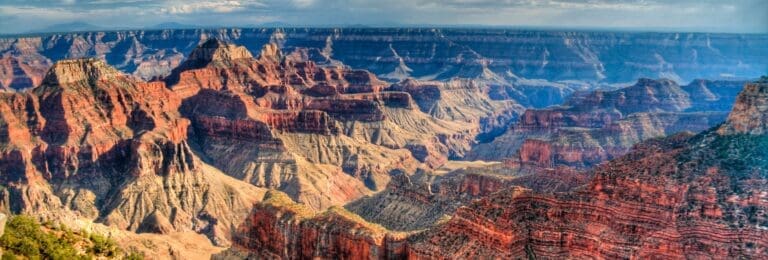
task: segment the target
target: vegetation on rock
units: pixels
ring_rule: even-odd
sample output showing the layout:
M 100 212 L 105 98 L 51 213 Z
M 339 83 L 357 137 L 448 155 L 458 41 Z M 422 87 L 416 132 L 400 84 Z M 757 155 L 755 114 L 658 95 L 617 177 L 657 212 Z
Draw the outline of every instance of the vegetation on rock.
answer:
M 51 222 L 39 223 L 32 217 L 23 215 L 13 216 L 7 223 L 5 232 L 0 239 L 0 247 L 3 251 L 2 259 L 86 259 L 103 258 L 144 259 L 139 253 L 131 252 L 126 253 L 113 239 L 96 233 L 90 234 L 83 231 L 74 231 L 62 225 L 57 225 Z

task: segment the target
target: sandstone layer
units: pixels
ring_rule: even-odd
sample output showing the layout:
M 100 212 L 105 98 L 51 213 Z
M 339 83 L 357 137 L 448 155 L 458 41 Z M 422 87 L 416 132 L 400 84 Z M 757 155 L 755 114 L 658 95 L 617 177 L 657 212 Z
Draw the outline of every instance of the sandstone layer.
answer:
M 696 132 L 705 130 L 724 121 L 737 93 L 741 88 L 741 82 L 697 80 L 686 86 L 681 86 L 670 80 L 641 79 L 633 86 L 611 91 L 598 91 L 576 94 L 563 105 L 542 109 L 529 109 L 522 114 L 519 120 L 491 142 L 479 144 L 464 159 L 507 160 L 515 163 L 539 165 L 544 167 L 569 166 L 585 168 L 624 155 L 635 143 L 652 138 L 665 136 L 684 131 Z
M 192 135 L 202 156 L 229 175 L 260 187 L 278 189 L 287 193 L 294 199 L 315 209 L 322 209 L 335 205 L 340 205 L 386 187 L 392 171 L 412 173 L 419 167 L 432 168 L 440 166 L 450 157 L 459 157 L 469 150 L 481 128 L 481 120 L 500 120 L 507 123 L 520 109 L 514 103 L 480 100 L 490 107 L 484 108 L 472 103 L 471 114 L 458 118 L 442 118 L 422 112 L 410 93 L 392 87 L 367 71 L 354 70 L 341 66 L 320 66 L 311 61 L 302 60 L 298 54 L 284 55 L 275 45 L 267 44 L 256 59 L 242 47 L 210 39 L 197 49 L 166 80 L 172 90 L 182 98 L 181 113 L 191 120 Z M 439 89 L 436 99 L 446 103 L 452 98 L 438 93 L 449 93 L 450 89 Z
M 186 55 L 164 51 L 177 42 L 173 31 L 142 36 L 101 33 L 88 40 L 65 37 L 53 45 L 76 41 L 71 56 L 106 55 L 113 48 L 126 48 L 136 55 L 120 64 L 121 70 L 142 63 L 149 54 L 160 67 L 146 65 L 141 73 L 126 74 L 107 64 L 115 56 L 85 59 L 58 59 L 40 79 L 25 75 L 45 67 L 44 61 L 31 65 L 18 59 L 36 59 L 35 42 L 6 41 L 3 46 L 26 54 L 8 59 L 14 80 L 28 78 L 36 87 L 0 94 L 0 212 L 33 214 L 38 218 L 95 222 L 124 233 L 121 242 L 131 246 L 148 240 L 180 258 L 173 248 L 190 248 L 196 252 L 232 247 L 214 257 L 289 258 L 551 258 L 584 257 L 628 258 L 701 256 L 761 258 L 766 255 L 765 172 L 766 83 L 750 83 L 736 98 L 734 82 L 695 81 L 683 87 L 670 80 L 642 80 L 628 88 L 574 94 L 564 106 L 523 111 L 523 106 L 545 106 L 575 92 L 579 83 L 536 82 L 503 71 L 478 52 L 454 42 L 448 46 L 470 62 L 447 62 L 447 73 L 471 78 L 433 81 L 444 76 L 425 76 L 392 84 L 377 76 L 397 78 L 431 70 L 389 46 L 399 65 L 391 72 L 377 73 L 345 67 L 338 42 L 324 38 L 324 48 L 289 48 L 283 31 L 264 30 L 270 41 L 253 54 L 254 45 L 238 46 L 219 39 L 244 40 L 223 29 L 210 37 L 193 32 L 190 37 L 203 41 Z M 725 119 L 732 100 L 737 102 L 724 125 L 698 135 L 680 134 L 663 139 L 658 137 L 683 130 L 703 130 Z M 507 160 L 500 162 L 451 162 L 472 156 Z M 149 47 L 135 37 L 156 37 L 166 47 Z M 92 42 L 106 43 L 94 53 L 89 47 Z M 209 242 L 194 247 L 202 234 Z M 153 82 L 138 79 L 152 74 Z M 183 234 L 195 234 L 187 242 Z M 592 170 L 585 169 L 610 159 Z
M 743 111 L 759 111 L 766 98 L 767 83 L 748 84 L 739 96 L 728 120 L 720 127 L 697 134 L 684 133 L 645 141 L 637 145 L 627 154 L 597 167 L 589 173 L 594 176 L 586 185 L 567 192 L 556 192 L 501 185 L 497 176 L 483 182 L 483 175 L 458 174 L 460 187 L 431 185 L 425 190 L 448 195 L 456 192 L 470 196 L 488 194 L 464 206 L 458 207 L 450 217 L 446 217 L 421 231 L 398 233 L 354 217 L 340 218 L 331 210 L 318 216 L 309 214 L 292 203 L 271 203 L 269 208 L 255 211 L 240 230 L 240 237 L 226 256 L 301 258 L 337 258 L 341 257 L 374 258 L 451 259 L 462 258 L 500 258 L 509 259 L 532 258 L 596 258 L 619 259 L 650 258 L 680 259 L 689 258 L 768 258 L 768 205 L 763 187 L 768 183 L 768 159 L 762 150 L 768 143 L 768 137 L 760 132 L 762 121 L 744 127 Z M 381 206 L 392 205 L 414 209 L 395 196 L 408 196 L 412 203 L 430 203 L 430 196 L 419 196 L 415 189 L 390 192 Z M 401 188 L 418 183 L 413 181 L 414 176 L 403 175 Z M 401 221 L 408 222 L 417 212 L 406 211 Z M 277 237 L 285 243 L 270 243 L 268 237 Z M 335 231 L 337 226 L 353 227 Z M 323 240 L 314 240 L 319 235 Z
M 261 189 L 239 183 L 202 161 L 192 150 L 187 139 L 187 130 L 191 123 L 178 112 L 182 101 L 162 83 L 147 83 L 135 81 L 97 59 L 61 60 L 48 73 L 40 86 L 26 92 L 2 95 L 0 105 L 2 115 L 0 163 L 4 197 L 3 207 L 14 212 L 54 217 L 58 214 L 75 214 L 124 229 L 140 232 L 194 231 L 204 233 L 217 243 L 227 244 L 230 226 L 241 221 L 250 208 L 265 193 Z

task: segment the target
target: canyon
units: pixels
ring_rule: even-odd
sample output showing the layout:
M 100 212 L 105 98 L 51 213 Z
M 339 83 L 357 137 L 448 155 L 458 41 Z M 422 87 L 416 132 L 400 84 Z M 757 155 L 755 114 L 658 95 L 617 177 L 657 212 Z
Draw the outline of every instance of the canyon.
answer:
M 766 161 L 760 149 L 765 147 L 767 82 L 753 79 L 768 68 L 757 58 L 767 49 L 752 47 L 768 40 L 760 35 L 739 36 L 745 41 L 733 41 L 735 35 L 584 32 L 576 33 L 446 29 L 226 29 L 95 32 L 0 39 L 0 80 L 5 91 L 0 92 L 0 212 L 33 215 L 43 220 L 78 223 L 76 227 L 111 233 L 122 243 L 155 258 L 417 258 L 625 258 L 707 256 L 727 258 L 766 257 Z M 620 59 L 607 57 L 619 50 L 634 54 Z M 671 52 L 664 45 L 687 46 Z M 741 53 L 745 43 L 753 56 Z
M 539 109 L 528 109 L 519 120 L 491 142 L 480 144 L 471 151 L 465 158 L 471 160 L 506 160 L 510 163 L 525 164 L 534 164 L 545 167 L 551 167 L 559 165 L 583 168 L 587 168 L 623 155 L 635 144 L 643 140 L 670 135 L 681 131 L 700 132 L 721 123 L 725 119 L 736 96 L 745 82 L 696 80 L 688 85 L 680 86 L 675 82 L 667 79 L 654 80 L 650 79 L 641 79 L 633 85 L 625 88 L 608 91 L 599 90 L 587 93 L 577 93 L 562 105 Z
M 609 258 L 683 258 L 687 257 L 724 258 L 766 258 L 766 198 L 764 186 L 766 182 L 766 154 L 758 151 L 766 146 L 766 136 L 760 132 L 764 123 L 764 113 L 753 114 L 745 111 L 765 111 L 763 105 L 767 97 L 768 82 L 747 84 L 737 99 L 735 108 L 723 125 L 695 135 L 686 133 L 651 140 L 638 145 L 627 155 L 595 168 L 593 180 L 587 185 L 571 193 L 548 195 L 537 194 L 523 188 L 513 188 L 495 194 L 459 210 L 449 222 L 415 237 L 408 257 L 425 258 L 441 257 L 458 258 L 478 256 L 486 257 L 517 258 L 527 257 L 542 258 L 600 257 Z
M 763 258 L 768 256 L 768 240 L 765 185 L 768 180 L 766 154 L 761 152 L 768 140 L 762 131 L 765 125 L 765 103 L 768 98 L 768 81 L 747 84 L 738 96 L 735 106 L 724 124 L 698 134 L 684 133 L 646 141 L 637 145 L 627 154 L 591 170 L 592 180 L 567 192 L 538 191 L 518 185 L 496 188 L 491 182 L 475 181 L 471 188 L 447 189 L 473 195 L 490 194 L 460 207 L 451 215 L 424 229 L 407 232 L 391 230 L 352 215 L 343 209 L 334 209 L 315 215 L 285 199 L 274 199 L 252 213 L 247 222 L 239 228 L 241 236 L 231 249 L 214 257 L 325 258 L 341 257 L 389 259 L 530 258 L 662 258 L 681 259 L 689 257 L 740 258 Z M 400 219 L 401 223 L 409 223 L 410 219 Z M 412 212 L 407 212 L 404 217 L 414 216 Z M 761 111 L 760 116 L 755 116 L 754 111 Z
M 146 80 L 169 75 L 195 47 L 210 38 L 222 39 L 244 47 L 257 54 L 266 43 L 275 43 L 287 54 L 296 49 L 306 49 L 305 56 L 320 64 L 345 64 L 353 68 L 368 70 L 380 77 L 392 81 L 399 81 L 408 77 L 424 80 L 445 80 L 453 78 L 481 78 L 494 83 L 504 90 L 511 84 L 518 91 L 501 91 L 500 94 L 524 93 L 528 96 L 537 95 L 529 101 L 535 107 L 562 103 L 562 99 L 573 91 L 589 87 L 585 82 L 626 83 L 642 78 L 668 78 L 681 83 L 699 79 L 749 79 L 758 77 L 768 69 L 763 60 L 768 54 L 768 36 L 758 34 L 664 33 L 535 31 L 506 29 L 358 28 L 237 28 L 233 29 L 182 29 L 57 33 L 39 36 L 5 36 L 0 39 L 0 87 L 19 89 L 38 85 L 48 67 L 58 60 L 69 58 L 100 57 L 120 70 Z
M 460 157 L 472 147 L 474 136 L 482 132 L 481 121 L 499 122 L 498 129 L 515 118 L 524 109 L 511 100 L 490 100 L 472 81 L 455 81 L 446 89 L 433 87 L 439 82 L 413 82 L 407 87 L 393 87 L 369 72 L 341 66 L 318 66 L 298 52 L 283 54 L 275 44 L 266 44 L 256 57 L 243 47 L 212 39 L 200 45 L 162 81 L 146 82 L 121 72 L 96 58 L 62 60 L 55 63 L 37 87 L 22 91 L 2 93 L 1 155 L 3 211 L 35 215 L 44 220 L 73 219 L 80 223 L 91 221 L 120 231 L 177 236 L 182 233 L 193 232 L 205 235 L 214 246 L 230 246 L 236 226 L 244 221 L 253 205 L 275 196 L 283 196 L 314 212 L 336 209 L 349 202 L 385 189 L 393 175 L 432 170 L 446 163 L 449 157 Z M 430 111 L 452 110 L 461 107 L 461 114 L 431 115 Z M 437 101 L 428 106 L 412 97 L 411 93 L 423 100 Z M 473 99 L 463 99 L 463 95 L 478 95 Z M 422 85 L 431 91 L 422 94 Z

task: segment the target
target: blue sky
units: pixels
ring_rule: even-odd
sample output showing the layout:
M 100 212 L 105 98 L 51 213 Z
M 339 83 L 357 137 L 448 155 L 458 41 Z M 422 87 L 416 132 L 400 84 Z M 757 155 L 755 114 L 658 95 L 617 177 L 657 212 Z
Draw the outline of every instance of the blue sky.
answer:
M 175 0 L 0 0 L 0 33 L 23 33 L 57 24 L 76 22 L 85 22 L 108 29 L 121 28 L 140 28 L 168 22 L 207 26 L 252 26 L 267 23 L 281 23 L 302 26 L 363 25 L 376 26 L 443 25 L 474 25 L 630 29 L 662 31 L 690 31 L 768 33 L 768 0 L 517 0 L 350 0 L 229 0 L 221 1 Z

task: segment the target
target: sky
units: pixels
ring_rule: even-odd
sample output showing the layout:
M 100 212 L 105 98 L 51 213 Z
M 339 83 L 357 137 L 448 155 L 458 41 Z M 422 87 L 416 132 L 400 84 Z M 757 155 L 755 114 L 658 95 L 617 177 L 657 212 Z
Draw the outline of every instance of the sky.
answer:
M 664 31 L 692 31 L 748 33 L 768 33 L 768 0 L 442 0 L 235 0 L 213 1 L 189 0 L 0 0 L 0 34 L 24 33 L 41 30 L 55 25 L 78 22 L 92 24 L 104 29 L 145 28 L 168 22 L 207 27 L 251 27 L 265 25 L 321 26 L 380 26 L 384 27 L 433 26 L 497 26 Z

